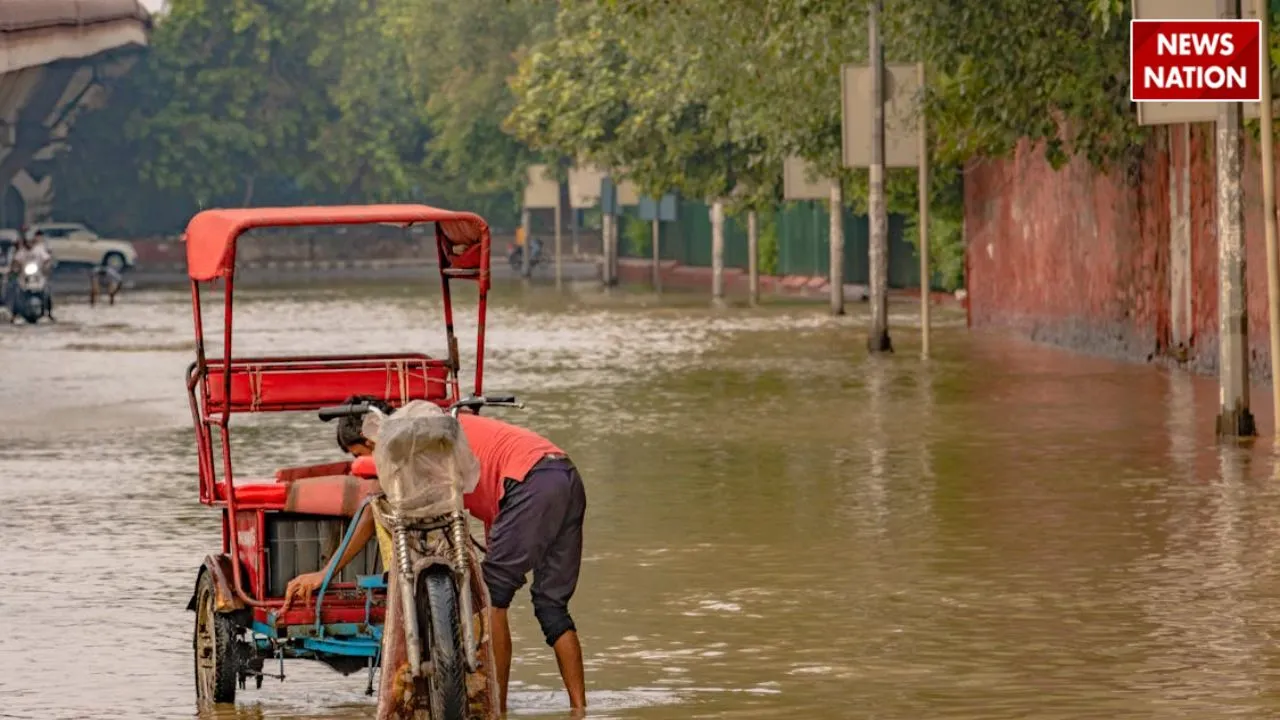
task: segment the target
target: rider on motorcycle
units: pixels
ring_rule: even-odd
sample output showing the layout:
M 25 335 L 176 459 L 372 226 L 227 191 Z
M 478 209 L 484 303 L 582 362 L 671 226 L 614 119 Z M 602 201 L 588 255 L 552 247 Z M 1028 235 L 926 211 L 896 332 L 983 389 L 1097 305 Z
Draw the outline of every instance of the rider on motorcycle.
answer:
M 44 242 L 44 235 L 42 230 L 37 229 L 31 237 L 24 236 L 20 241 L 18 249 L 14 252 L 8 268 L 15 278 L 27 264 L 34 262 L 38 264 L 41 271 L 47 276 L 51 273 L 54 263 L 54 259 Z M 44 301 L 45 305 L 45 311 L 50 320 L 54 320 L 52 294 L 46 290 Z M 17 292 L 11 298 L 16 316 Z

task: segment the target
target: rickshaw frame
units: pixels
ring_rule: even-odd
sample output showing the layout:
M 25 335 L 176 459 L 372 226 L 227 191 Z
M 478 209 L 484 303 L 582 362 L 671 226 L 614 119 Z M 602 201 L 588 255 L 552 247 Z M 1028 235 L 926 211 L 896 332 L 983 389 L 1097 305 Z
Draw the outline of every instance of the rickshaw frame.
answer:
M 376 590 L 386 591 L 381 577 L 358 576 L 355 588 L 327 581 L 313 607 L 280 612 L 285 600 L 267 591 L 266 516 L 271 511 L 308 512 L 290 508 L 299 481 L 286 479 L 287 470 L 333 469 L 334 465 L 279 470 L 275 482 L 236 485 L 232 464 L 230 427 L 232 414 L 310 411 L 341 402 L 346 396 L 367 390 L 396 407 L 412 399 L 426 399 L 444 407 L 459 399 L 459 352 L 454 328 L 451 283 L 455 279 L 474 280 L 478 288 L 477 326 L 474 395 L 482 395 L 485 326 L 490 275 L 491 232 L 479 215 L 417 205 L 374 205 L 366 206 L 298 207 L 206 210 L 191 218 L 185 237 L 195 336 L 195 360 L 187 370 L 186 386 L 196 435 L 200 503 L 222 509 L 222 554 L 205 558 L 196 585 L 206 573 L 212 582 L 215 612 L 222 614 L 242 613 L 260 654 L 270 650 L 280 657 L 376 658 L 381 633 L 372 610 Z M 419 353 L 298 355 L 237 358 L 233 356 L 233 315 L 237 239 L 244 233 L 257 228 L 380 224 L 406 227 L 434 223 L 448 357 L 442 361 Z M 200 285 L 220 282 L 224 288 L 221 358 L 207 357 Z M 325 589 L 348 592 L 346 598 L 323 599 Z M 350 523 L 337 552 L 346 547 L 355 523 Z M 345 516 L 350 497 L 338 503 L 345 511 L 319 513 Z M 220 464 L 215 462 L 214 428 L 218 439 Z M 355 480 L 349 468 L 337 480 Z M 197 610 L 195 593 L 188 609 Z

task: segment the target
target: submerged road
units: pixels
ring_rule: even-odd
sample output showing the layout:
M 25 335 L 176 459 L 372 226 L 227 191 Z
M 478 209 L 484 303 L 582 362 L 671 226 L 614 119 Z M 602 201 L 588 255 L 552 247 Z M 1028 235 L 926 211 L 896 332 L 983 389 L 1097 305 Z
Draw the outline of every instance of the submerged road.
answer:
M 1272 718 L 1280 714 L 1280 492 L 1268 446 L 1220 451 L 1211 437 L 1216 388 L 1209 379 L 1094 359 L 964 331 L 962 319 L 944 315 L 930 364 L 918 360 L 909 315 L 892 315 L 897 356 L 866 358 L 862 314 L 832 320 L 811 306 L 712 311 L 699 299 L 552 292 L 500 284 L 491 316 L 488 388 L 520 393 L 529 409 L 501 416 L 538 428 L 571 453 L 585 477 L 589 501 L 584 572 L 573 610 L 583 637 L 593 718 L 876 718 L 880 720 L 1031 718 Z M 69 303 L 59 325 L 0 329 L 0 718 L 171 718 L 192 716 L 191 614 L 184 610 L 200 562 L 218 543 L 218 515 L 197 504 L 190 420 L 181 378 L 191 356 L 188 298 L 181 292 L 139 291 L 112 309 Z M 247 290 L 236 313 L 244 353 L 326 351 L 351 340 L 363 350 L 443 349 L 438 297 L 383 284 Z M 365 718 L 373 716 L 360 674 L 345 678 L 316 664 L 292 663 L 288 675 L 203 718 Z M 306 416 L 238 418 L 237 466 L 244 472 L 336 458 L 331 427 Z M 564 717 L 556 670 L 522 592 L 516 603 L 513 715 Z M 462 338 L 474 329 L 464 301 Z

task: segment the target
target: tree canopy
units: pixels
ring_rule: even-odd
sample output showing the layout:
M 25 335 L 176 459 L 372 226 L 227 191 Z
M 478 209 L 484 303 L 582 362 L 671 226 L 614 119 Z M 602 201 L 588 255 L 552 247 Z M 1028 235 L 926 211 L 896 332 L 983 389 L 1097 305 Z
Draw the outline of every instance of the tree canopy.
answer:
M 841 182 L 853 207 L 865 208 L 867 173 L 841 168 L 840 66 L 867 60 L 867 4 L 862 0 L 469 0 L 175 0 L 156 26 L 150 56 L 122 82 L 108 107 L 79 121 L 62 165 L 79 178 L 60 172 L 60 196 L 82 212 L 137 218 L 146 198 L 162 198 L 166 207 L 146 214 L 160 223 L 199 205 L 289 201 L 411 198 L 477 209 L 499 222 L 513 223 L 527 164 L 581 161 L 623 170 L 650 196 L 673 190 L 697 199 L 731 198 L 731 209 L 772 207 L 779 203 L 782 160 L 796 154 Z M 1079 156 L 1103 170 L 1125 165 L 1146 140 L 1127 101 L 1127 4 L 1114 0 L 919 0 L 910 3 L 887 0 L 880 17 L 888 62 L 923 61 L 929 78 L 924 104 L 931 135 L 931 194 L 936 260 L 960 267 L 963 167 L 975 157 L 1006 157 L 1023 140 L 1035 141 L 1055 166 Z M 889 210 L 913 218 L 917 207 L 915 171 L 894 169 L 888 176 Z
M 524 48 L 554 18 L 554 4 L 539 2 L 413 0 L 172 0 L 166 13 L 158 18 L 149 52 L 135 70 L 117 83 L 106 106 L 82 116 L 73 128 L 68 152 L 58 158 L 57 210 L 62 217 L 90 220 L 105 230 L 131 233 L 174 232 L 199 207 L 286 203 L 416 200 L 477 210 L 498 224 L 514 224 L 520 181 L 531 152 L 500 128 L 514 102 L 509 83 Z

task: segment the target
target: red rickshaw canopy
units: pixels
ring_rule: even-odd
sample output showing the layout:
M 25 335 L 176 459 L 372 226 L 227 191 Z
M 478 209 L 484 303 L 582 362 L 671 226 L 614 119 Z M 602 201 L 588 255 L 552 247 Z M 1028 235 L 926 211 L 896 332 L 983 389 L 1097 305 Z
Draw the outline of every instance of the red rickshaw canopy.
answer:
M 235 241 L 242 233 L 257 228 L 271 227 L 391 224 L 404 226 L 423 223 L 437 223 L 440 246 L 453 267 L 481 268 L 480 255 L 486 255 L 490 232 L 487 223 L 475 213 L 445 210 L 422 205 L 389 204 L 373 205 L 216 209 L 203 211 L 194 216 L 188 224 L 185 237 L 189 278 L 195 281 L 207 281 L 226 276 L 233 270 L 235 261 Z

